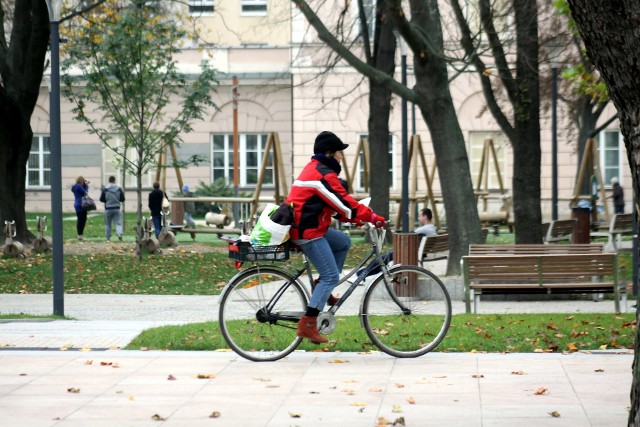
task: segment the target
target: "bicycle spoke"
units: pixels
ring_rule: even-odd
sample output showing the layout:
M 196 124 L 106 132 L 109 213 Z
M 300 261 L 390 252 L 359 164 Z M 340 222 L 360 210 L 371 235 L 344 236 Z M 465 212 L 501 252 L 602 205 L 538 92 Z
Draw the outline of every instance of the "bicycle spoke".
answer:
M 297 321 L 306 308 L 307 302 L 306 294 L 299 283 L 293 280 L 286 271 L 271 267 L 252 267 L 236 277 L 221 296 L 219 318 L 222 334 L 229 345 L 236 353 L 250 360 L 260 361 L 281 359 L 295 349 L 301 340 L 296 335 Z
M 402 266 L 391 269 L 389 283 L 382 274 L 368 289 L 363 306 L 363 318 L 366 331 L 373 343 L 386 353 L 398 357 L 417 357 L 434 349 L 445 336 L 451 320 L 451 305 L 449 295 L 441 281 L 430 272 L 419 267 L 409 266 Z

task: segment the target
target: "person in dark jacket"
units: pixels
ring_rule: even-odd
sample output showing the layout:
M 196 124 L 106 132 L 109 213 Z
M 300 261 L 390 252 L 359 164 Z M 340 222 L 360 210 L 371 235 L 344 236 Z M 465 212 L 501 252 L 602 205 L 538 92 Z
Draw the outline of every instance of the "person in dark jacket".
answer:
M 166 197 L 168 200 L 166 193 L 160 189 L 160 183 L 156 181 L 153 184 L 153 190 L 149 193 L 148 204 L 154 226 L 155 235 L 157 239 L 161 231 L 162 225 L 162 207 L 163 201 Z
M 83 208 L 82 203 L 82 199 L 88 192 L 89 186 L 89 181 L 85 180 L 83 176 L 78 176 L 75 183 L 71 189 L 74 195 L 74 208 L 76 213 L 77 219 L 76 227 L 77 229 L 77 239 L 80 241 L 84 240 L 83 234 L 85 227 L 87 219 L 87 211 Z
M 623 188 L 620 185 L 617 177 L 613 177 L 610 182 L 611 182 L 613 193 L 608 197 L 613 199 L 614 214 L 623 214 L 625 205 Z
M 122 222 L 121 203 L 125 201 L 124 191 L 115 183 L 116 179 L 115 176 L 109 176 L 109 184 L 102 189 L 100 199 L 105 205 L 104 217 L 106 240 L 110 241 L 112 233 L 112 222 L 115 223 L 116 232 L 120 241 L 122 241 L 123 229 Z
M 314 145 L 314 155 L 293 184 L 286 203 L 292 206 L 294 211 L 294 222 L 290 231 L 292 241 L 298 245 L 315 268 L 319 275 L 305 314 L 298 323 L 297 336 L 310 339 L 314 344 L 329 341 L 319 334 L 317 327 L 317 317 L 327 303 L 332 306 L 338 299 L 330 294 L 338 282 L 351 242 L 349 236 L 330 227 L 333 215 L 342 222 L 360 223 L 371 222 L 382 228 L 385 223 L 384 217 L 377 215 L 368 207 L 359 203 L 348 194 L 338 177 L 341 170 L 340 162 L 343 158 L 343 150 L 348 147 L 333 132 L 323 131 L 316 137 Z

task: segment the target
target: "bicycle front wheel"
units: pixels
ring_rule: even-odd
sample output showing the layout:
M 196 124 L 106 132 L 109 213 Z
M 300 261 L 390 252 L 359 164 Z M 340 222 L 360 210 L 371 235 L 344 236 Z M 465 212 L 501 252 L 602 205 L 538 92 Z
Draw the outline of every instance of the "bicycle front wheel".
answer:
M 255 266 L 237 275 L 220 296 L 219 321 L 222 334 L 228 345 L 240 356 L 253 361 L 273 361 L 284 357 L 293 351 L 300 343 L 302 339 L 296 336 L 297 321 L 306 311 L 308 296 L 303 286 L 286 271 L 275 267 L 265 267 Z
M 389 281 L 381 274 L 365 293 L 362 310 L 363 323 L 368 336 L 379 349 L 392 356 L 404 358 L 417 357 L 425 354 L 434 349 L 445 337 L 451 321 L 451 300 L 445 286 L 435 274 L 421 267 L 400 265 L 389 270 Z

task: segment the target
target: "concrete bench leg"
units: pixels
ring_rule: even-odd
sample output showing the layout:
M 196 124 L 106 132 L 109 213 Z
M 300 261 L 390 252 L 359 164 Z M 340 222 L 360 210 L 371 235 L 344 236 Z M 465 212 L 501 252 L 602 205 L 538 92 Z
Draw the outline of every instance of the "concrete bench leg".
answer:
M 478 293 L 473 292 L 473 302 L 474 300 L 473 309 L 473 313 L 476 314 L 478 313 L 479 306 L 480 300 L 480 294 Z

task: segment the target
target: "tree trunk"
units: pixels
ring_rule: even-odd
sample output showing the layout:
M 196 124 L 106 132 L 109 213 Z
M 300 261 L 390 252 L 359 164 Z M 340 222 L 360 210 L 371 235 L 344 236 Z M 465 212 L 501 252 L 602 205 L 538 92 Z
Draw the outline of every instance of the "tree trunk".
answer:
M 515 243 L 542 243 L 541 227 L 532 227 L 532 224 L 542 224 L 542 219 L 540 203 L 541 191 L 539 178 L 541 171 L 541 155 L 538 120 L 534 122 L 522 123 L 516 129 L 518 143 L 513 144 L 513 176 L 512 181 L 515 239 Z
M 449 88 L 447 64 L 443 56 L 427 54 L 422 59 L 419 54 L 414 56 L 414 70 L 417 83 L 415 89 L 418 106 L 429 129 L 434 148 L 437 167 L 441 184 L 442 194 L 446 210 L 446 222 L 449 235 L 450 248 L 446 275 L 456 275 L 460 273 L 460 258 L 467 253 L 469 243 L 481 243 L 481 228 L 473 188 L 466 145 L 459 124 Z M 434 49 L 441 51 L 442 43 L 442 31 L 437 0 L 426 0 L 424 12 L 412 17 L 412 23 L 423 29 L 427 33 L 427 37 L 435 44 Z
M 640 9 L 636 0 L 623 0 L 612 2 L 597 0 L 568 0 L 571 10 L 579 31 L 584 41 L 589 57 L 599 71 L 607 86 L 609 95 L 617 110 L 633 180 L 634 202 L 637 207 L 640 188 L 639 172 L 640 168 L 640 133 L 639 129 L 640 115 L 640 76 L 637 59 L 640 55 L 640 32 L 638 32 L 638 16 Z M 636 336 L 634 348 L 633 376 L 630 397 L 631 401 L 628 426 L 640 426 L 640 328 L 636 328 Z
M 388 148 L 389 134 L 389 119 L 391 108 L 391 90 L 378 84 L 370 78 L 369 111 L 368 123 L 370 158 L 369 170 L 370 192 L 372 200 L 371 205 L 373 211 L 389 219 L 389 199 L 390 177 L 388 173 L 378 173 L 389 169 L 389 152 Z M 379 8 L 377 21 L 381 26 L 374 40 L 374 50 L 370 65 L 392 77 L 395 69 L 395 53 L 396 41 L 392 31 L 393 27 L 391 21 L 383 18 L 387 10 L 385 2 L 378 2 Z
M 49 37 L 49 23 L 47 6 L 45 1 L 15 0 L 13 20 L 5 19 L 2 23 L 2 31 L 8 35 L 7 23 L 11 22 L 10 44 L 0 48 L 0 226 L 4 227 L 4 221 L 16 221 L 16 240 L 29 243 L 33 240 L 34 236 L 27 228 L 25 213 L 25 200 L 26 166 L 32 142 L 32 131 L 30 127 L 30 119 L 37 101 L 43 74 L 45 58 Z M 5 12 L 4 6 L 0 5 L 0 12 Z
M 16 227 L 16 235 L 15 240 L 29 245 L 35 237 L 27 228 L 25 209 L 25 198 L 26 164 L 31 146 L 32 132 L 28 123 L 21 120 L 19 108 L 7 108 L 0 102 L 0 226 L 4 232 L 5 221 L 15 221 Z M 0 239 L 0 246 L 4 244 L 4 239 Z

